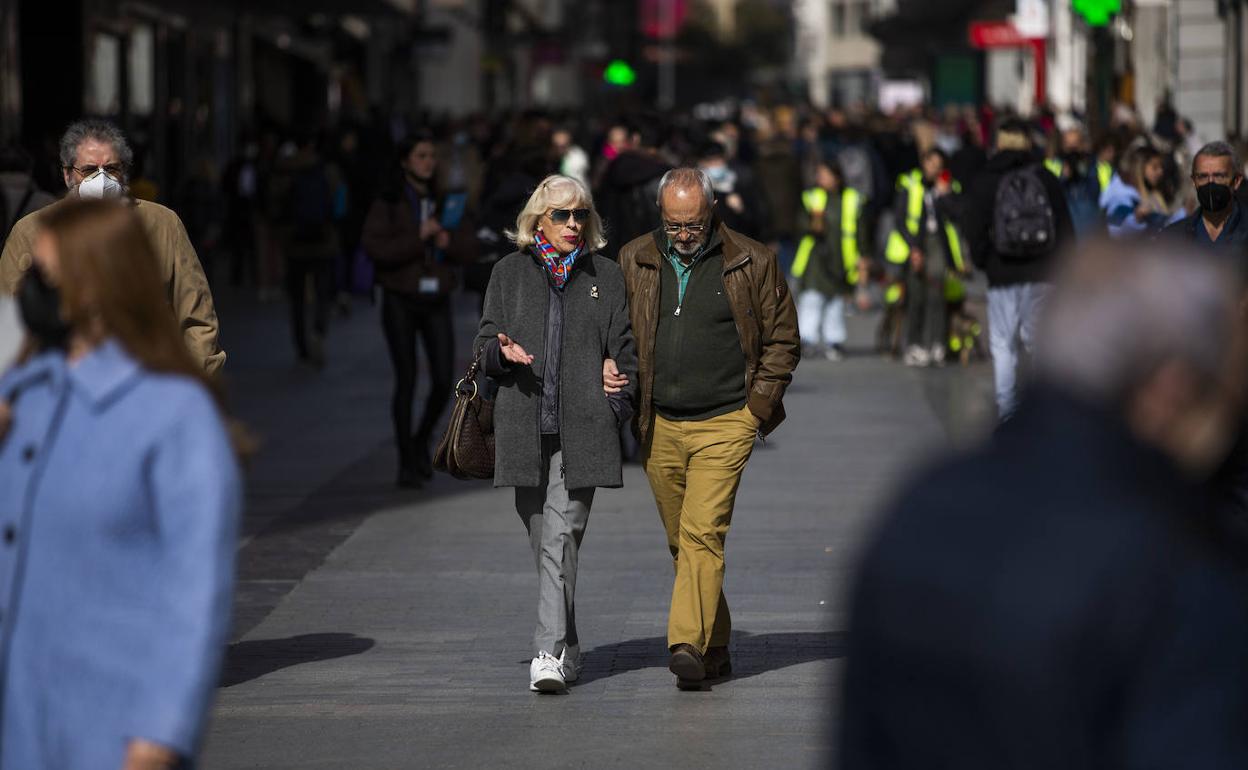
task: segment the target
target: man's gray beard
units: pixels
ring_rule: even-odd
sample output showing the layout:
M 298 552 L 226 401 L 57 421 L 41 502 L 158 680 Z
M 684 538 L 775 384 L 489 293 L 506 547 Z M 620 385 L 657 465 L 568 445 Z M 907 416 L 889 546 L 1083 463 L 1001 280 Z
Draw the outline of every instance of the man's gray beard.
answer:
M 687 244 L 683 244 L 678 242 L 673 245 L 679 255 L 687 257 L 692 257 L 697 255 L 702 248 L 703 244 L 699 242 L 692 242 Z

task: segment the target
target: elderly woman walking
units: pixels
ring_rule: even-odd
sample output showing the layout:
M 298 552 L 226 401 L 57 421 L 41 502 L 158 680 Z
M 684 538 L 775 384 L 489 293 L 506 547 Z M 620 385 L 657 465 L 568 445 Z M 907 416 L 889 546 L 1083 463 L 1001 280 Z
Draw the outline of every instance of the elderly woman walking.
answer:
M 635 381 L 637 363 L 622 273 L 613 261 L 597 254 L 606 244 L 600 218 L 594 210 L 590 193 L 580 181 L 564 176 L 550 176 L 538 185 L 518 218 L 512 238 L 519 250 L 498 262 L 488 286 L 476 346 L 485 372 L 499 384 L 495 413 L 497 452 L 495 487 L 515 487 L 515 506 L 527 529 L 539 579 L 538 620 L 530 669 L 530 690 L 557 693 L 580 674 L 579 643 L 575 622 L 574 597 L 579 550 L 596 488 L 622 486 L 619 427 L 632 418 L 632 385 L 604 396 L 603 362 L 611 358 L 620 373 Z
M 157 262 L 138 215 L 130 207 L 111 201 L 72 201 L 46 212 L 33 245 L 33 265 L 18 287 L 19 308 L 31 341 L 22 359 L 0 381 L 0 402 L 10 404 L 12 423 L 0 425 L 0 767 L 87 770 L 98 768 L 168 768 L 193 765 L 218 679 L 229 626 L 240 496 L 240 474 L 214 383 L 186 347 L 167 298 Z

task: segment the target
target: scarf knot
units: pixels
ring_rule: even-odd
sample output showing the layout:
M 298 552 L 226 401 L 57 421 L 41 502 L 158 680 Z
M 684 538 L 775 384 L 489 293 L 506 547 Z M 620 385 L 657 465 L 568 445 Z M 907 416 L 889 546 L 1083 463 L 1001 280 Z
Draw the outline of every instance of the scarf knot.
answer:
M 545 237 L 541 232 L 536 232 L 534 238 L 536 249 L 552 279 L 556 288 L 562 289 L 569 279 L 572 267 L 582 252 L 583 245 L 579 245 L 575 250 L 566 255 L 560 255 L 556 248 Z

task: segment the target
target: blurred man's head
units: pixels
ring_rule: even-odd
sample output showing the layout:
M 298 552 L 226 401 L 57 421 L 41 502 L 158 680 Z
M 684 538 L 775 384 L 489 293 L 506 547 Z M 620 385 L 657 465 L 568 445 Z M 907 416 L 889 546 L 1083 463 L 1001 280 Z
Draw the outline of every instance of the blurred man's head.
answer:
M 1033 147 L 1030 135 L 1030 129 L 1023 121 L 1016 119 L 1007 119 L 1000 124 L 997 130 L 995 147 L 998 152 L 1005 151 L 1015 151 L 1030 152 Z
M 660 181 L 658 197 L 662 227 L 673 248 L 681 257 L 692 258 L 700 252 L 709 239 L 712 212 L 715 204 L 715 195 L 711 181 L 707 174 L 699 168 L 676 168 L 666 173 Z
M 819 187 L 830 192 L 839 190 L 842 184 L 843 174 L 839 165 L 835 160 L 820 160 L 816 167 L 815 184 Z
M 1097 241 L 1084 247 L 1068 260 L 1046 307 L 1037 348 L 1037 377 L 1101 407 L 1119 410 L 1135 437 L 1161 450 L 1194 477 L 1206 476 L 1224 459 L 1243 409 L 1248 364 L 1241 284 L 1228 264 L 1204 253 L 1176 253 L 1173 246 L 1128 245 Z
M 630 148 L 630 133 L 628 128 L 623 125 L 616 124 L 610 127 L 607 132 L 604 143 L 604 154 L 609 158 L 613 158 Z
M 558 128 L 552 133 L 551 140 L 552 145 L 555 151 L 560 155 L 566 154 L 574 144 L 574 140 L 571 131 L 565 128 Z
M 1086 132 L 1081 127 L 1071 127 L 1061 132 L 1061 153 L 1068 156 L 1086 153 L 1089 149 Z
M 921 161 L 922 171 L 925 179 L 929 182 L 934 182 L 947 166 L 947 159 L 943 151 L 936 148 L 932 148 L 923 153 Z

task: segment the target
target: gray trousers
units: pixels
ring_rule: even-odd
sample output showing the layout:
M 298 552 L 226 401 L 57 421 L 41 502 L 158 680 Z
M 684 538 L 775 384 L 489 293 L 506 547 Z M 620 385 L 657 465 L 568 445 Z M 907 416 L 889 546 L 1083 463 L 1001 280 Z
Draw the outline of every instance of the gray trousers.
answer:
M 579 645 L 575 624 L 574 600 L 579 548 L 586 528 L 595 488 L 567 490 L 562 471 L 563 454 L 558 436 L 542 436 L 543 467 L 548 481 L 544 487 L 517 487 L 515 491 L 517 511 L 527 529 L 537 569 L 539 587 L 538 620 L 533 647 L 534 657 L 543 650 L 558 658 L 567 646 L 576 649 Z
M 909 270 L 907 278 L 906 319 L 908 345 L 917 345 L 928 351 L 935 347 L 947 344 L 947 306 L 945 298 L 945 281 L 948 270 L 945 246 L 941 241 L 942 233 L 928 236 L 924 241 L 924 266 L 922 271 Z

